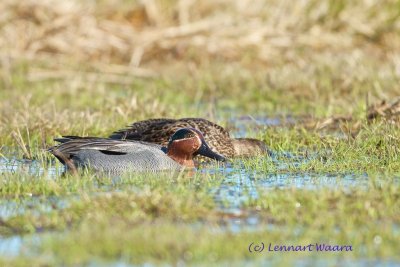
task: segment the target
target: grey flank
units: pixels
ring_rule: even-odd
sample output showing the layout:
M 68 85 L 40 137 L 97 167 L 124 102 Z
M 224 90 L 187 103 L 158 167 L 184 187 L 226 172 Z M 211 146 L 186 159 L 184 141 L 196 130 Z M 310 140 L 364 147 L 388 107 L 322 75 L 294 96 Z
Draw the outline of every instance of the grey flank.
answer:
M 76 139 L 62 138 L 57 141 L 64 143 L 55 148 L 62 153 L 69 156 L 73 161 L 75 166 L 84 167 L 88 167 L 96 171 L 117 173 L 130 172 L 151 172 L 167 170 L 178 170 L 184 168 L 164 153 L 161 146 L 147 143 L 105 139 L 100 138 L 86 139 Z

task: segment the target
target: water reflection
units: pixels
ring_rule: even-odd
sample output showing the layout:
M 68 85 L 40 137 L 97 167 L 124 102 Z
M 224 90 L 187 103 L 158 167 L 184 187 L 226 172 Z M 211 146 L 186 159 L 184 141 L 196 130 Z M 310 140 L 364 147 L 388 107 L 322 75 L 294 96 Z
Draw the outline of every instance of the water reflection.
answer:
M 286 170 L 304 163 L 312 159 L 313 156 L 307 155 L 307 157 L 286 153 L 274 154 L 265 158 L 260 158 L 260 164 L 272 164 L 278 172 L 259 171 L 258 168 L 247 167 L 242 164 L 240 160 L 230 163 L 219 169 L 205 167 L 199 171 L 213 174 L 219 172 L 221 178 L 221 182 L 219 186 L 211 190 L 218 207 L 228 213 L 237 213 L 245 203 L 258 198 L 258 194 L 259 190 L 293 188 L 291 187 L 313 190 L 323 187 L 336 188 L 350 188 L 355 186 L 367 188 L 369 180 L 367 175 L 323 173 L 291 172 Z M 46 175 L 49 179 L 59 177 L 65 169 L 62 166 L 56 167 L 52 165 L 45 169 L 38 161 L 32 160 L 23 160 L 0 158 L 0 173 L 26 173 L 35 176 L 41 176 Z M 8 209 L 1 202 L 0 217 L 4 217 Z
M 9 218 L 24 214 L 28 212 L 34 216 L 38 216 L 44 213 L 50 212 L 54 210 L 58 210 L 63 209 L 69 206 L 69 199 L 56 197 L 57 196 L 51 196 L 47 197 L 26 197 L 18 199 L 0 199 L 0 219 L 5 220 Z
M 313 173 L 284 171 L 290 170 L 290 166 L 296 167 L 307 162 L 318 155 L 304 156 L 287 153 L 275 153 L 266 158 L 260 158 L 260 164 L 273 164 L 278 172 L 271 172 L 257 170 L 258 168 L 247 167 L 239 160 L 218 169 L 205 167 L 199 171 L 207 173 L 218 173 L 221 180 L 219 186 L 212 188 L 210 192 L 214 198 L 218 210 L 230 217 L 221 223 L 225 226 L 217 228 L 221 231 L 239 232 L 244 231 L 257 231 L 261 229 L 273 231 L 277 224 L 261 221 L 256 213 L 245 213 L 243 206 L 247 203 L 258 198 L 260 190 L 274 190 L 294 187 L 309 190 L 317 190 L 322 187 L 335 188 L 368 187 L 369 179 L 368 175 L 357 174 Z M 67 207 L 72 198 L 44 197 L 27 197 L 19 199 L 0 200 L 0 220 L 2 220 L 29 212 L 34 215 L 38 215 Z M 0 161 L 0 173 L 24 173 L 34 176 L 40 177 L 44 175 L 50 179 L 59 177 L 64 169 L 61 165 L 44 167 L 40 161 L 19 159 L 12 157 L 6 158 L 2 157 Z M 17 235 L 5 238 L 0 237 L 0 255 L 9 257 L 18 256 L 33 244 L 39 245 L 42 234 L 38 234 L 22 237 Z M 116 186 L 104 185 L 100 183 L 96 186 L 103 187 L 108 186 L 110 191 L 120 190 Z M 121 178 L 117 177 L 114 184 L 118 185 Z M 300 267 L 303 262 L 299 262 Z
M 4 238 L 0 236 L 0 257 L 4 257 L 9 258 L 16 257 L 22 254 L 29 256 L 30 255 L 34 256 L 34 254 L 31 250 L 32 246 L 36 246 L 40 245 L 41 240 L 42 236 L 38 234 L 32 234 L 23 236 L 17 235 Z
M 60 167 L 51 166 L 46 168 L 44 168 L 40 162 L 36 160 L 19 159 L 13 158 L 8 158 L 2 157 L 0 160 L 0 173 L 16 173 L 20 172 L 31 175 L 38 176 L 46 175 L 49 177 L 54 177 L 59 175 L 63 172 L 64 168 L 62 166 Z
M 253 199 L 257 199 L 259 190 L 266 190 L 292 188 L 300 188 L 310 190 L 316 190 L 323 187 L 338 188 L 364 187 L 367 189 L 369 181 L 368 176 L 364 175 L 347 174 L 295 173 L 265 173 L 257 171 L 242 170 L 232 169 L 224 170 L 225 175 L 219 187 L 213 190 L 214 200 L 219 204 L 219 208 L 225 211 L 233 214 L 239 212 L 242 206 Z

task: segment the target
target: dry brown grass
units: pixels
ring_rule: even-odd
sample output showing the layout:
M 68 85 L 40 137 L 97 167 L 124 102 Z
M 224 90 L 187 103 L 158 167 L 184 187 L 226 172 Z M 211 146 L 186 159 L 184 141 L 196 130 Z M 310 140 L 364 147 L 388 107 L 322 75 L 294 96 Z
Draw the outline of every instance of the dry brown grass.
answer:
M 365 99 L 368 94 L 370 106 L 385 99 L 389 103 L 400 93 L 400 0 L 358 0 L 354 1 L 336 0 L 267 1 L 257 0 L 250 1 L 228 0 L 135 1 L 113 0 L 107 1 L 5 0 L 0 2 L 0 97 L 0 140 L 10 143 L 16 141 L 15 136 L 29 137 L 40 144 L 55 135 L 64 134 L 104 135 L 134 121 L 151 117 L 173 117 L 200 116 L 212 119 L 224 117 L 217 113 L 225 110 L 254 115 L 269 116 L 292 114 L 323 118 L 310 123 L 313 129 L 322 129 L 366 117 L 367 107 Z
M 0 45 L 2 57 L 7 55 L 13 58 L 43 58 L 66 57 L 86 61 L 103 62 L 100 68 L 106 71 L 128 71 L 120 68 L 117 70 L 107 65 L 113 63 L 130 67 L 129 71 L 141 75 L 152 74 L 140 68 L 154 61 L 188 58 L 193 53 L 199 56 L 217 57 L 226 60 L 243 60 L 243 55 L 250 55 L 252 59 L 266 63 L 273 63 L 277 60 L 294 60 L 298 50 L 310 49 L 318 53 L 352 50 L 356 47 L 361 50 L 378 52 L 377 46 L 386 53 L 397 52 L 400 41 L 399 1 L 390 0 L 382 1 L 377 0 L 339 1 L 330 0 L 322 1 L 309 0 L 297 1 L 264 1 L 260 0 L 248 1 L 209 0 L 203 1 L 188 0 L 172 1 L 137 1 L 133 3 L 121 0 L 107 1 L 83 1 L 29 0 L 25 1 L 5 0 L 0 3 L 1 17 Z

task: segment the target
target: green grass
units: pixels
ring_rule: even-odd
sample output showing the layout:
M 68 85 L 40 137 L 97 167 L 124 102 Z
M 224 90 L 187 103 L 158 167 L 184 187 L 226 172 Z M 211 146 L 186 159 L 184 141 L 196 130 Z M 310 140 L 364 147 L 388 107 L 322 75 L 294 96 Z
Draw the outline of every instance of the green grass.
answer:
M 0 221 L 0 234 L 4 237 L 23 235 L 29 241 L 24 241 L 26 253 L 22 252 L 17 258 L 1 257 L 0 262 L 6 265 L 83 265 L 95 262 L 105 264 L 120 261 L 136 264 L 150 263 L 159 264 L 184 262 L 188 264 L 218 265 L 234 261 L 242 263 L 249 262 L 260 265 L 272 260 L 281 266 L 303 260 L 330 262 L 340 260 L 398 260 L 399 219 L 400 195 L 398 180 L 400 167 L 399 162 L 399 128 L 381 119 L 372 123 L 362 122 L 362 126 L 356 136 L 347 135 L 347 131 L 323 132 L 305 129 L 302 125 L 261 128 L 249 131 L 249 135 L 263 139 L 275 154 L 271 157 L 233 160 L 231 170 L 221 169 L 215 173 L 182 173 L 154 175 L 139 174 L 118 178 L 83 172 L 80 177 L 66 176 L 49 177 L 46 171 L 42 176 L 30 175 L 23 171 L 3 174 L 0 180 L 0 193 L 3 203 L 17 203 L 15 208 L 11 208 L 11 215 Z M 258 198 L 252 197 L 251 192 L 243 188 L 241 192 L 247 200 L 241 204 L 239 215 L 220 211 L 219 205 L 230 206 L 228 199 L 218 200 L 214 198 L 217 189 L 221 191 L 227 177 L 245 170 L 244 176 L 256 173 L 255 181 L 262 181 L 272 175 L 298 175 L 307 174 L 314 175 L 317 185 L 319 176 L 330 174 L 354 174 L 356 180 L 362 181 L 368 175 L 368 188 L 359 185 L 343 188 L 339 177 L 336 186 L 311 190 L 302 188 L 273 189 L 265 190 L 261 187 L 256 188 Z M 262 242 L 274 245 L 305 245 L 317 243 L 325 243 L 335 245 L 352 245 L 355 251 L 344 253 L 324 253 L 310 252 L 285 254 L 278 252 L 248 253 L 248 245 L 253 242 Z M 37 149 L 32 154 L 43 168 L 58 168 L 46 151 Z M 233 231 L 228 226 L 237 220 L 245 221 L 248 216 L 257 216 L 257 226 L 244 227 L 239 231 Z M 28 237 L 32 235 L 40 237 L 40 243 L 30 242 Z M 56 200 L 65 201 L 66 205 L 58 205 Z M 23 212 L 12 212 L 20 208 Z
M 15 135 L 21 135 L 23 140 L 36 146 L 45 147 L 52 143 L 51 138 L 64 134 L 89 135 L 100 135 L 105 136 L 135 121 L 152 117 L 190 117 L 199 116 L 209 118 L 222 124 L 233 114 L 242 115 L 249 114 L 253 116 L 269 114 L 273 117 L 279 115 L 326 117 L 333 115 L 353 115 L 355 119 L 365 119 L 366 105 L 365 99 L 368 93 L 371 103 L 376 102 L 383 96 L 389 100 L 396 95 L 396 86 L 399 81 L 393 66 L 387 66 L 387 62 L 361 62 L 365 67 L 360 75 L 346 76 L 350 70 L 340 66 L 347 62 L 335 63 L 336 59 L 323 58 L 327 61 L 322 63 L 311 57 L 310 71 L 304 72 L 284 63 L 266 71 L 238 65 L 228 66 L 229 72 L 221 75 L 218 70 L 225 67 L 223 63 L 216 62 L 211 65 L 199 66 L 195 74 L 190 74 L 179 65 L 168 70 L 160 77 L 148 79 L 133 79 L 129 85 L 119 85 L 85 80 L 85 74 L 78 71 L 74 79 L 44 80 L 33 82 L 26 79 L 31 68 L 36 64 L 31 62 L 28 67 L 16 66 L 11 78 L 14 90 L 0 90 L 1 102 L 0 106 L 1 114 L 0 140 L 2 145 L 15 145 Z M 382 77 L 375 75 L 381 68 L 385 69 Z M 349 55 L 340 53 L 337 57 L 343 60 Z
M 8 238 L 22 237 L 22 248 L 17 257 L 0 254 L 0 266 L 45 266 L 129 263 L 135 264 L 220 266 L 314 264 L 337 266 L 353 263 L 363 266 L 367 260 L 374 263 L 399 262 L 400 241 L 400 133 L 399 120 L 366 120 L 367 106 L 385 100 L 390 101 L 399 96 L 399 1 L 269 1 L 257 1 L 245 7 L 240 1 L 188 1 L 155 1 L 155 7 L 144 1 L 119 1 L 73 2 L 68 10 L 51 3 L 0 3 L 5 15 L 1 20 L 0 34 L 6 42 L 0 42 L 0 158 L 33 159 L 15 172 L 3 172 L 0 177 L 0 246 Z M 84 171 L 77 177 L 52 173 L 61 166 L 45 149 L 54 144 L 53 138 L 63 135 L 106 136 L 138 120 L 160 117 L 204 117 L 225 126 L 235 134 L 236 119 L 248 115 L 253 118 L 279 118 L 289 123 L 275 126 L 265 126 L 250 119 L 247 124 L 246 136 L 262 139 L 273 152 L 273 156 L 232 160 L 228 168 L 211 166 L 206 171 L 156 174 L 132 174 L 121 177 L 111 177 Z M 249 253 L 248 248 L 251 242 L 280 245 L 304 245 L 319 243 L 353 246 L 354 251 L 345 253 L 277 252 Z M 349 116 L 351 120 L 320 129 L 321 122 L 332 116 Z M 153 75 L 144 78 L 136 73 L 136 64 Z M 140 44 L 143 52 L 140 62 L 131 61 Z M 42 167 L 43 174 L 29 173 L 27 166 Z M 198 31 L 194 25 L 199 22 L 211 25 Z M 331 175 L 336 183 L 323 183 Z M 221 191 L 234 194 L 221 199 Z M 296 185 L 296 179 L 305 179 L 304 185 Z M 345 182 L 349 177 L 354 179 L 353 183 Z M 177 31 L 180 26 L 189 32 Z M 283 183 L 285 188 L 274 187 Z
M 23 241 L 26 253 L 22 252 L 18 258 L 3 257 L 0 261 L 7 265 L 48 264 L 53 265 L 66 264 L 113 263 L 118 259 L 132 264 L 152 263 L 156 264 L 184 262 L 188 264 L 218 265 L 233 261 L 261 264 L 271 260 L 283 265 L 307 259 L 313 261 L 322 260 L 325 264 L 339 259 L 352 260 L 398 260 L 399 218 L 400 195 L 398 179 L 399 175 L 399 128 L 381 119 L 371 123 L 362 120 L 362 126 L 356 136 L 348 135 L 346 131 L 324 132 L 306 129 L 302 125 L 249 129 L 248 134 L 263 139 L 273 152 L 272 157 L 262 157 L 251 159 L 238 159 L 231 162 L 231 169 L 220 169 L 214 173 L 189 173 L 135 174 L 117 178 L 85 172 L 78 177 L 68 175 L 52 177 L 46 172 L 39 176 L 20 171 L 3 174 L 0 180 L 0 194 L 4 208 L 9 203 L 16 203 L 14 208 L 8 208 L 11 215 L 0 221 L 0 233 L 4 238 L 22 234 L 29 241 Z M 252 197 L 253 190 L 241 189 L 242 196 L 246 199 L 241 205 L 239 214 L 221 211 L 219 207 L 232 205 L 228 199 L 215 199 L 216 190 L 223 190 L 224 185 L 236 184 L 225 180 L 238 172 L 242 176 L 253 176 L 256 183 L 281 174 L 289 181 L 293 176 L 314 175 L 314 181 L 318 186 L 318 178 L 327 175 L 354 175 L 356 185 L 344 188 L 339 176 L 336 186 L 321 187 L 317 189 L 292 188 L 264 190 L 262 186 L 255 188 L 259 198 Z M 347 253 L 323 253 L 310 252 L 287 254 L 264 252 L 259 255 L 248 252 L 248 245 L 253 242 L 281 245 L 325 243 L 335 245 L 352 245 L 355 251 Z M 53 169 L 61 167 L 59 163 L 54 164 L 46 151 L 38 149 L 33 154 L 41 167 Z M 244 227 L 239 231 L 232 231 L 229 225 L 238 220 L 245 221 L 248 216 L 257 216 L 257 226 Z M 30 235 L 40 236 L 40 243 L 29 242 Z M 368 187 L 361 186 L 363 179 L 368 179 Z
M 323 188 L 319 190 L 295 189 L 269 190 L 257 189 L 260 198 L 252 199 L 243 206 L 243 211 L 258 217 L 258 224 L 254 227 L 245 227 L 240 231 L 233 231 L 228 224 L 244 215 L 231 215 L 216 211 L 211 188 L 218 186 L 220 176 L 185 175 L 178 179 L 173 177 L 128 177 L 107 191 L 96 195 L 90 189 L 77 193 L 66 208 L 47 211 L 35 207 L 20 215 L 12 216 L 3 222 L 1 227 L 3 235 L 40 233 L 41 239 L 40 245 L 27 243 L 27 247 L 34 251 L 38 265 L 43 257 L 50 265 L 67 264 L 87 264 L 93 261 L 112 262 L 120 258 L 129 263 L 142 263 L 146 262 L 159 263 L 166 262 L 175 263 L 182 261 L 189 263 L 215 264 L 219 262 L 257 260 L 282 257 L 278 253 L 264 252 L 259 255 L 248 253 L 248 245 L 253 242 L 262 242 L 282 245 L 320 243 L 347 245 L 353 245 L 354 251 L 350 253 L 330 253 L 320 254 L 313 252 L 297 253 L 285 256 L 286 260 L 294 260 L 310 256 L 315 258 L 374 259 L 398 259 L 399 217 L 400 196 L 399 185 L 391 180 L 370 182 L 368 188 L 353 187 L 349 188 Z M 12 262 L 31 262 L 29 253 Z M 59 194 L 59 198 L 65 198 L 69 195 Z M 50 190 L 45 196 L 53 195 Z

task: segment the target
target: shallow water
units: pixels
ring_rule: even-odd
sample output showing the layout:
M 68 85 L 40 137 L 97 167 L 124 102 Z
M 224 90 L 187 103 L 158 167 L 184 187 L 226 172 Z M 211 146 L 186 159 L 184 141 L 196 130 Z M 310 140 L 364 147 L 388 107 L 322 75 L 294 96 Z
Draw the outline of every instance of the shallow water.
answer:
M 270 190 L 278 188 L 300 188 L 310 190 L 316 190 L 323 187 L 331 188 L 368 187 L 368 177 L 364 175 L 345 174 L 297 173 L 288 172 L 284 173 L 266 173 L 242 166 L 236 163 L 227 165 L 218 169 L 213 168 L 209 169 L 206 166 L 199 171 L 205 173 L 212 173 L 219 172 L 223 178 L 219 186 L 210 190 L 213 196 L 219 211 L 232 215 L 232 221 L 228 222 L 228 229 L 238 231 L 242 228 L 254 227 L 259 223 L 256 215 L 247 215 L 243 219 L 242 209 L 244 205 L 250 201 L 259 198 L 259 190 Z M 38 213 L 49 212 L 53 210 L 57 210 L 67 207 L 73 195 L 69 199 L 54 197 L 42 198 L 28 195 L 24 198 L 20 199 L 6 199 L 0 200 L 0 219 L 5 219 L 28 212 Z M 0 173 L 23 173 L 39 177 L 46 175 L 48 179 L 53 179 L 63 174 L 63 167 L 56 167 L 52 165 L 45 169 L 38 161 L 32 160 L 24 160 L 0 158 Z M 282 170 L 286 169 L 288 164 L 295 165 L 310 159 L 301 156 L 297 156 L 286 153 L 282 155 L 287 159 L 281 162 L 276 155 L 272 155 L 272 160 L 278 169 Z M 99 187 L 106 187 L 106 191 L 109 185 L 96 185 Z M 117 180 L 123 178 L 115 177 Z M 115 188 L 108 188 L 115 191 Z M 290 163 L 286 160 L 290 158 Z
M 366 267 L 395 267 L 399 266 L 399 261 L 387 259 L 386 260 L 380 259 L 352 259 L 330 258 L 323 257 L 319 255 L 320 256 L 315 257 L 299 258 L 290 263 L 294 266 L 315 266 L 319 267 L 332 266 Z M 22 253 L 28 255 L 32 254 L 29 250 L 29 246 L 35 245 L 39 245 L 41 238 L 39 234 L 33 234 L 22 237 L 20 236 L 16 236 L 5 238 L 0 238 L 0 256 L 16 257 Z M 103 262 L 95 260 L 87 264 L 87 266 L 112 266 L 119 267 L 138 266 L 124 261 L 122 258 L 113 262 Z M 256 265 L 263 266 L 275 266 L 282 263 L 282 258 L 278 255 L 270 255 L 267 260 L 258 260 Z M 241 266 L 253 266 L 256 264 L 252 261 L 245 261 L 240 263 Z M 225 263 L 221 262 L 218 266 L 232 266 L 232 263 Z M 139 266 L 160 266 L 149 263 L 141 264 Z M 178 266 L 186 266 L 183 262 Z M 173 266 L 171 265 L 165 264 L 161 266 Z
M 257 213 L 244 213 L 243 206 L 248 202 L 259 197 L 260 190 L 272 190 L 278 188 L 299 188 L 309 190 L 317 190 L 321 188 L 344 188 L 355 187 L 368 188 L 369 179 L 367 175 L 324 173 L 297 173 L 286 171 L 290 165 L 295 167 L 311 159 L 313 155 L 302 156 L 285 153 L 273 153 L 268 159 L 279 172 L 270 172 L 256 171 L 241 165 L 240 161 L 229 164 L 216 170 L 205 167 L 199 171 L 207 173 L 220 172 L 223 179 L 218 187 L 211 189 L 218 210 L 231 216 L 215 228 L 210 227 L 210 230 L 221 231 L 229 231 L 235 233 L 245 231 L 257 231 L 261 229 L 274 231 L 277 225 L 260 220 Z M 68 206 L 71 199 L 54 197 L 42 198 L 29 196 L 22 199 L 6 199 L 0 200 L 0 220 L 5 219 L 28 212 L 41 214 L 55 210 L 60 210 Z M 8 152 L 0 151 L 5 157 L 0 157 L 0 173 L 22 173 L 40 177 L 44 175 L 50 180 L 60 176 L 63 172 L 63 166 L 51 164 L 45 168 L 39 161 L 20 159 L 18 151 L 8 150 Z M 15 257 L 21 254 L 28 255 L 30 247 L 39 245 L 44 235 L 58 234 L 60 233 L 40 233 L 24 236 L 16 235 L 4 238 L 0 237 L 0 257 Z M 242 117 L 232 121 L 235 137 L 244 137 L 249 129 L 259 130 L 260 128 L 280 125 L 283 121 L 290 124 L 295 122 L 295 118 L 287 117 L 282 119 L 276 118 L 264 118 Z M 364 266 L 398 266 L 399 262 L 393 261 L 368 260 L 338 261 L 304 259 L 296 261 L 297 266 L 324 266 L 329 265 Z M 132 266 L 121 261 L 113 263 L 108 263 L 104 266 Z M 263 262 L 264 266 L 274 266 L 269 262 Z M 100 266 L 100 262 L 93 262 L 93 266 Z M 399 231 L 399 226 L 394 226 L 394 231 Z M 247 262 L 243 262 L 243 266 L 247 266 Z
M 23 198 L 10 200 L 6 199 L 0 200 L 0 219 L 6 220 L 7 219 L 15 216 L 24 214 L 28 212 L 33 215 L 38 215 L 55 210 L 63 209 L 69 206 L 69 201 L 65 198 L 61 198 L 53 196 L 44 198 L 45 197 L 38 197 L 34 196 L 32 197 L 28 196 Z
M 367 175 L 320 173 L 299 173 L 289 172 L 267 173 L 260 171 L 253 170 L 240 165 L 229 164 L 217 170 L 213 169 L 208 169 L 206 165 L 200 171 L 206 173 L 208 172 L 213 173 L 218 172 L 222 173 L 224 177 L 219 187 L 213 190 L 214 198 L 221 208 L 227 209 L 236 209 L 241 207 L 243 203 L 258 197 L 258 190 L 263 190 L 279 188 L 298 188 L 314 190 L 324 187 L 336 188 L 341 187 L 346 188 L 355 186 L 367 188 L 369 179 Z M 45 169 L 38 161 L 32 160 L 24 160 L 0 158 L 0 173 L 22 173 L 40 177 L 44 175 L 50 179 L 61 176 L 64 170 L 63 166 L 57 168 L 53 165 Z M 296 156 L 286 153 L 282 155 L 287 159 L 281 162 L 276 156 L 272 156 L 272 161 L 277 170 L 286 170 L 289 164 L 295 166 L 301 164 L 311 158 Z M 5 212 L 0 209 L 0 217 Z
M 23 244 L 23 239 L 21 236 L 17 235 L 13 236 L 4 238 L 0 237 L 0 256 L 14 257 L 21 253 Z
M 12 257 L 16 257 L 22 253 L 27 254 L 29 254 L 29 250 L 31 245 L 38 245 L 40 244 L 41 236 L 38 234 L 31 234 L 33 235 L 29 235 L 23 236 L 17 235 L 9 237 L 4 238 L 0 237 L 0 256 Z
M 311 190 L 316 190 L 323 187 L 334 188 L 350 188 L 355 186 L 367 188 L 369 181 L 368 176 L 364 175 L 344 174 L 327 174 L 305 173 L 263 173 L 255 171 L 239 170 L 241 171 L 232 170 L 230 174 L 228 169 L 225 171 L 229 173 L 225 177 L 219 188 L 214 189 L 214 197 L 220 208 L 227 212 L 236 212 L 241 208 L 243 204 L 253 199 L 258 199 L 258 190 L 269 190 L 279 188 L 299 188 Z
M 203 167 L 199 172 L 208 173 L 212 173 L 219 172 L 223 178 L 219 187 L 212 189 L 212 193 L 217 204 L 221 211 L 234 214 L 240 212 L 242 205 L 253 199 L 257 199 L 259 190 L 267 190 L 279 188 L 298 188 L 312 190 L 316 190 L 323 187 L 334 188 L 349 188 L 354 186 L 367 188 L 369 180 L 368 175 L 321 173 L 297 173 L 285 171 L 288 167 L 288 165 L 297 166 L 309 160 L 310 156 L 305 157 L 288 153 L 282 153 L 279 155 L 275 154 L 267 156 L 274 165 L 277 170 L 283 170 L 283 172 L 266 172 L 254 170 L 251 168 L 247 168 L 237 161 L 233 163 L 229 163 L 219 169 Z M 46 169 L 38 161 L 12 158 L 0 158 L 0 173 L 22 173 L 40 177 L 44 175 L 49 179 L 61 176 L 64 170 L 63 166 L 56 167 L 50 164 Z M 26 199 L 17 203 L 13 200 L 6 200 L 0 201 L 0 218 L 5 218 L 24 212 L 27 206 L 37 206 L 40 204 L 36 198 Z M 41 203 L 43 209 L 51 209 L 51 207 L 58 207 L 65 206 L 67 201 L 55 198 L 53 199 L 48 199 L 46 203 Z M 123 179 L 116 176 L 115 179 Z
M 249 130 L 255 130 L 257 133 L 261 129 L 268 127 L 272 127 L 282 125 L 284 124 L 289 125 L 296 123 L 296 118 L 289 116 L 281 117 L 249 116 L 241 116 L 239 117 L 235 117 L 231 119 L 228 123 L 230 126 L 230 131 L 235 138 L 239 138 L 248 137 Z
M 45 168 L 41 165 L 39 161 L 35 160 L 31 160 L 12 158 L 8 158 L 2 157 L 0 160 L 0 174 L 6 172 L 10 173 L 14 173 L 23 172 L 21 173 L 37 176 L 41 176 L 46 174 L 49 177 L 54 177 L 61 174 L 65 168 L 62 167 L 58 168 L 53 166 L 51 167 Z

